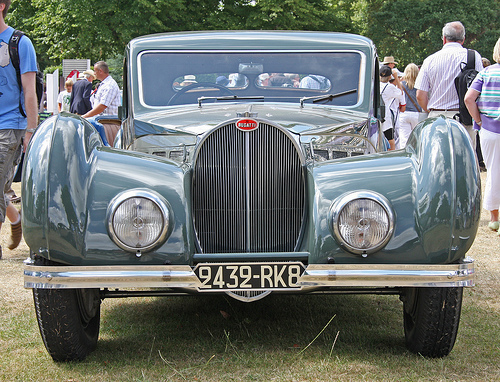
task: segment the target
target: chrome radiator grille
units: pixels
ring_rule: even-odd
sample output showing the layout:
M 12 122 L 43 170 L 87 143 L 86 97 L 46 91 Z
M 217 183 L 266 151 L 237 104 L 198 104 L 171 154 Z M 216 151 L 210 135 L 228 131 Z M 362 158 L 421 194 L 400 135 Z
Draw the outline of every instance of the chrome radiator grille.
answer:
M 293 251 L 300 235 L 304 212 L 305 194 L 304 173 L 299 155 L 291 139 L 281 130 L 271 125 L 260 123 L 259 128 L 249 132 L 239 131 L 233 123 L 217 129 L 204 140 L 200 148 L 194 164 L 193 183 L 193 207 L 194 225 L 202 253 L 278 252 Z

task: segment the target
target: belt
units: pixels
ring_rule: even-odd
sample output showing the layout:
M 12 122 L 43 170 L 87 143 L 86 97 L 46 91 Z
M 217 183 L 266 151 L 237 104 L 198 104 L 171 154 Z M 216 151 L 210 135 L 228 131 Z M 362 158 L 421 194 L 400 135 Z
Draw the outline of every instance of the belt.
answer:
M 450 111 L 459 111 L 459 109 L 428 109 L 431 111 L 445 111 L 443 112 Z

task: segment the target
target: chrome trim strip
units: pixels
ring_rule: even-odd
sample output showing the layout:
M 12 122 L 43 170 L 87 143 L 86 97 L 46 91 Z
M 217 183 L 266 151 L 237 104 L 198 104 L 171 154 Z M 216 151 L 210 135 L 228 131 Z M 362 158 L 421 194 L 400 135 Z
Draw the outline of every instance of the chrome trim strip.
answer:
M 57 289 L 76 288 L 111 288 L 144 287 L 190 288 L 195 289 L 202 284 L 189 265 L 165 266 L 76 266 L 37 266 L 25 265 L 24 272 L 24 282 L 25 288 L 53 288 Z
M 457 264 L 431 265 L 363 265 L 327 265 L 314 264 L 308 266 L 298 283 L 304 287 L 358 286 L 366 287 L 474 287 L 474 264 L 472 259 L 469 263 Z
M 303 290 L 310 290 L 316 288 L 341 287 L 349 286 L 354 287 L 470 287 L 474 286 L 474 263 L 473 259 L 467 259 L 465 263 L 459 264 L 429 265 L 413 265 L 409 264 L 387 265 L 374 264 L 364 265 L 342 264 L 343 265 L 314 264 L 308 265 L 298 282 Z M 36 266 L 26 264 L 24 270 L 24 288 L 53 288 L 57 289 L 72 288 L 134 288 L 147 287 L 180 288 L 196 291 L 202 284 L 189 265 L 152 266 Z M 211 290 L 211 292 L 224 292 L 227 290 Z
M 252 235 L 251 226 L 251 202 L 250 198 L 251 190 L 251 182 L 250 173 L 251 163 L 250 156 L 251 158 L 250 147 L 250 137 L 249 132 L 244 133 L 245 155 L 245 166 L 247 170 L 245 173 L 245 198 L 246 212 L 245 216 L 246 224 L 246 240 L 245 247 L 247 252 L 251 252 L 251 239 Z
M 307 263 L 309 252 L 251 252 L 245 253 L 239 252 L 237 253 L 197 253 L 193 255 L 193 260 L 195 263 L 204 262 L 224 262 L 228 263 L 259 262 L 265 263 L 278 261 L 299 262 Z

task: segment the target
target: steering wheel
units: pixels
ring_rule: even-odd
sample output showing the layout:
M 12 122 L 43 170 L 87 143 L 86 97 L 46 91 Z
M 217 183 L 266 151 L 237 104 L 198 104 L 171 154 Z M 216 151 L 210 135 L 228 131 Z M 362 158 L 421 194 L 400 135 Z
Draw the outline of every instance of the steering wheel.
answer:
M 176 100 L 183 95 L 188 91 L 199 87 L 216 88 L 220 90 L 220 91 L 232 96 L 236 96 L 236 94 L 234 93 L 226 87 L 218 84 L 205 82 L 197 82 L 199 83 L 194 83 L 185 87 L 184 87 L 171 97 L 167 104 L 168 106 L 172 104 Z

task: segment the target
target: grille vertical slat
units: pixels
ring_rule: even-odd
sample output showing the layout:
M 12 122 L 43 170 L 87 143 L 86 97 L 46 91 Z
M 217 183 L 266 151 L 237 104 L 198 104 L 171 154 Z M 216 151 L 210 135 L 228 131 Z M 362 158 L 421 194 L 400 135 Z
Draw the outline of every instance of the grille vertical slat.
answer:
M 194 224 L 201 250 L 205 253 L 274 252 L 293 251 L 299 238 L 303 221 L 305 189 L 303 172 L 300 157 L 291 139 L 277 127 L 261 123 L 258 129 L 250 132 L 243 132 L 237 129 L 235 124 L 228 124 L 217 129 L 204 140 L 197 155 L 193 173 L 193 208 Z

